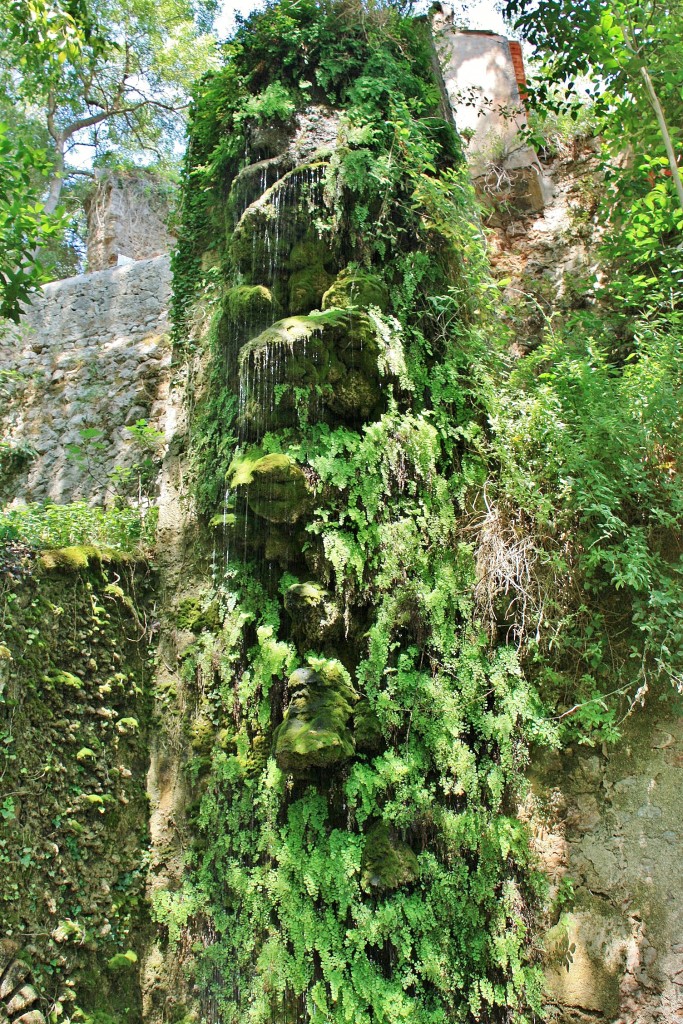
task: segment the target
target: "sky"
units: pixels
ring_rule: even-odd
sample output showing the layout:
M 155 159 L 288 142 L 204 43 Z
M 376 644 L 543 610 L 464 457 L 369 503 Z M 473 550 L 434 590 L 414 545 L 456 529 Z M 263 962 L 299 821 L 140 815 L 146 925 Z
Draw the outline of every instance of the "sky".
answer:
M 471 3 L 468 3 L 464 17 L 468 27 L 472 29 L 488 29 L 505 34 L 505 25 L 499 12 L 495 8 L 493 0 L 475 0 Z M 235 13 L 247 14 L 263 5 L 256 0 L 223 0 L 222 11 L 218 18 L 216 23 L 219 34 L 223 38 L 230 34 L 234 26 Z M 461 11 L 462 5 L 458 4 L 455 11 Z

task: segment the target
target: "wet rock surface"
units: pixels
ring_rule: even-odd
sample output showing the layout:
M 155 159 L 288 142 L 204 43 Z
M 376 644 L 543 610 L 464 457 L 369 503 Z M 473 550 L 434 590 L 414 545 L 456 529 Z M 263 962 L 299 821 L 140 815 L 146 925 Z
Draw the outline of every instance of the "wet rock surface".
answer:
M 348 724 L 357 695 L 350 683 L 348 676 L 337 662 L 327 662 L 318 669 L 302 668 L 293 673 L 288 684 L 291 697 L 283 721 L 274 733 L 274 755 L 279 766 L 286 771 L 301 774 L 313 769 L 326 769 L 348 760 L 355 753 L 355 744 Z

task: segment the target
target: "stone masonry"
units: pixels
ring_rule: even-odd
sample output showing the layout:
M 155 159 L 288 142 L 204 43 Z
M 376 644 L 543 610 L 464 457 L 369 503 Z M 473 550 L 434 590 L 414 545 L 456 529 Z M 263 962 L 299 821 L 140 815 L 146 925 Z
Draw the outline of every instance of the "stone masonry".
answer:
M 132 260 L 142 260 L 169 252 L 174 244 L 174 237 L 168 226 L 173 193 L 154 175 L 140 170 L 136 173 L 97 172 L 96 185 L 86 204 L 88 225 L 87 244 L 87 262 L 89 272 L 98 271 Z
M 162 256 L 103 271 L 79 276 L 44 286 L 19 327 L 4 323 L 0 337 L 0 499 L 66 502 L 83 499 L 93 503 L 108 499 L 108 478 L 116 466 L 125 466 L 131 457 L 131 437 L 127 428 L 142 418 L 160 427 L 164 412 L 170 369 L 170 349 L 168 320 L 171 280 L 169 256 Z M 98 437 L 88 440 L 83 431 L 100 430 Z

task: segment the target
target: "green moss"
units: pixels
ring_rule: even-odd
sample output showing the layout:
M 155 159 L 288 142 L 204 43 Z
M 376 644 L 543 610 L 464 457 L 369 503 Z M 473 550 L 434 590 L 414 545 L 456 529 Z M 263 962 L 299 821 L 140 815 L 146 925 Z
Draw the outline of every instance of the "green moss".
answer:
M 329 288 L 333 278 L 321 265 L 314 265 L 294 272 L 289 279 L 289 310 L 291 314 L 299 314 L 319 307 L 324 293 Z
M 355 369 L 347 369 L 336 378 L 332 380 L 332 388 L 326 403 L 331 410 L 343 419 L 358 420 L 367 420 L 372 418 L 379 410 L 382 398 L 382 392 L 378 381 Z
M 241 348 L 240 358 L 243 376 L 253 383 L 253 394 L 248 393 L 243 405 L 243 427 L 256 437 L 262 436 L 266 431 L 293 425 L 302 420 L 325 419 L 330 423 L 338 419 L 356 422 L 360 419 L 373 419 L 381 410 L 384 401 L 379 381 L 380 344 L 376 326 L 369 317 L 358 311 L 334 309 L 281 319 Z M 278 400 L 273 399 L 277 390 Z
M 368 753 L 377 753 L 382 749 L 385 743 L 380 721 L 367 699 L 363 698 L 359 701 L 354 710 L 353 730 L 357 750 Z
M 250 286 L 246 285 L 239 285 L 226 290 L 224 302 L 225 308 L 231 319 L 238 322 L 242 321 L 253 322 L 270 315 L 272 308 L 272 295 L 269 289 L 261 285 Z
M 361 864 L 361 878 L 363 887 L 369 891 L 383 891 L 396 889 L 416 881 L 419 875 L 419 863 L 413 850 L 405 843 L 396 838 L 385 823 L 378 823 L 371 828 L 366 837 Z
M 83 680 L 74 674 L 65 670 L 55 669 L 43 677 L 46 683 L 57 688 L 65 688 L 79 691 L 84 689 L 84 685 Z
M 329 247 L 322 239 L 309 235 L 292 246 L 288 261 L 288 268 L 293 272 L 304 271 L 310 267 L 319 266 L 329 269 L 334 260 L 333 255 Z
M 90 545 L 80 545 L 67 547 L 41 552 L 40 563 L 42 568 L 49 571 L 56 570 L 61 570 L 69 572 L 76 572 L 88 568 L 92 564 L 99 564 L 103 558 L 100 549 Z
M 207 717 L 199 716 L 194 719 L 191 724 L 189 729 L 190 743 L 193 751 L 201 755 L 207 755 L 211 750 L 214 744 L 216 734 L 216 730 L 213 724 Z
M 263 449 L 256 447 L 251 447 L 245 452 L 235 456 L 231 462 L 226 475 L 226 482 L 231 489 L 248 485 L 252 482 L 253 476 L 253 469 L 257 462 L 264 457 Z
M 178 628 L 188 630 L 196 633 L 203 629 L 216 629 L 220 623 L 220 612 L 217 602 L 213 601 L 208 603 L 200 597 L 188 597 L 179 602 L 176 613 L 176 623 Z
M 293 620 L 294 631 L 301 640 L 304 647 L 318 648 L 323 644 L 331 642 L 341 634 L 343 622 L 341 610 L 329 592 L 314 582 L 290 585 L 285 595 L 283 605 Z
M 47 550 L 42 551 L 39 560 L 40 567 L 46 571 L 78 572 L 107 563 L 129 563 L 135 561 L 133 556 L 122 551 L 104 546 L 84 545 L 75 545 Z
M 344 669 L 336 661 L 319 662 L 316 668 L 301 668 L 294 672 L 288 682 L 291 698 L 282 723 L 274 732 L 274 755 L 279 766 L 285 771 L 299 774 L 314 769 L 330 768 L 347 760 L 356 751 L 353 737 L 347 726 L 357 696 Z
M 73 997 L 88 1014 L 101 1005 L 111 1009 L 117 1021 L 135 1020 L 139 1012 L 138 969 L 129 963 L 125 985 L 108 976 L 107 961 L 125 951 L 131 935 L 144 929 L 144 852 L 148 808 L 144 787 L 148 764 L 147 733 L 150 663 L 146 636 L 132 624 L 126 603 L 130 601 L 141 621 L 151 621 L 150 576 L 117 559 L 116 565 L 79 548 L 56 559 L 55 570 L 6 581 L 0 612 L 6 649 L 11 654 L 13 671 L 2 695 L 11 708 L 12 746 L 0 752 L 0 772 L 11 793 L 22 793 L 15 806 L 22 828 L 12 828 L 0 818 L 0 915 L 7 933 L 29 946 L 35 989 L 66 1005 Z M 0 737 L 5 735 L 7 706 L 0 698 Z
M 251 462 L 246 460 L 241 461 L 230 478 L 231 486 L 243 485 L 248 487 L 247 498 L 250 509 L 263 518 L 274 523 L 293 523 L 300 519 L 311 507 L 311 495 L 305 475 L 300 467 L 285 454 L 271 454 Z
M 302 545 L 307 539 L 305 534 L 303 540 L 293 537 L 290 530 L 281 529 L 272 525 L 267 534 L 265 541 L 264 556 L 267 562 L 273 562 L 285 567 L 301 557 Z
M 128 950 L 124 953 L 120 953 L 116 954 L 107 961 L 107 966 L 110 971 L 116 972 L 124 970 L 129 970 L 134 967 L 138 960 L 136 953 L 132 950 Z
M 383 311 L 387 309 L 389 304 L 389 293 L 387 287 L 382 278 L 375 274 L 351 268 L 347 268 L 339 273 L 335 280 L 325 293 L 322 299 L 322 306 L 324 310 L 334 307 L 339 308 L 357 307 L 362 309 L 372 306 L 378 307 Z

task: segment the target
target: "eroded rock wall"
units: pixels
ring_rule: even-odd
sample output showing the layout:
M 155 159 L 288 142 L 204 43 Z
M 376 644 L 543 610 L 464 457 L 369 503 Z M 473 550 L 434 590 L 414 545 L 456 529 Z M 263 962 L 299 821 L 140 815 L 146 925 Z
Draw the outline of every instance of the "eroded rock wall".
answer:
M 167 396 L 170 355 L 168 320 L 171 280 L 169 256 L 163 256 L 96 273 L 83 275 L 44 286 L 17 329 L 8 324 L 0 333 L 0 434 L 2 438 L 0 499 L 102 502 L 110 496 L 110 478 L 115 466 L 127 465 L 132 457 L 130 432 L 126 429 L 142 418 L 159 425 Z
M 612 1021 L 616 1024 L 672 1024 L 683 1019 L 683 777 L 683 723 L 681 702 L 670 699 L 665 705 L 637 708 L 624 726 L 623 738 L 616 746 L 599 751 L 572 749 L 538 759 L 532 774 L 535 810 L 537 814 L 536 844 L 551 882 L 568 900 L 561 916 L 546 938 L 551 963 L 547 975 L 552 1018 L 566 1024 Z
M 82 547 L 51 551 L 38 558 L 16 545 L 2 548 L 0 601 L 0 1020 L 34 1024 L 64 1019 L 112 1021 L 132 1023 L 141 1019 L 137 959 L 148 919 L 144 899 L 147 835 L 147 800 L 145 790 L 152 668 L 148 643 L 154 579 L 145 565 Z
M 142 260 L 167 253 L 173 247 L 174 237 L 168 226 L 173 198 L 173 188 L 151 175 L 141 171 L 137 173 L 100 173 L 86 207 L 88 223 L 87 254 L 88 269 L 92 272 L 116 266 L 120 257 L 130 260 Z

